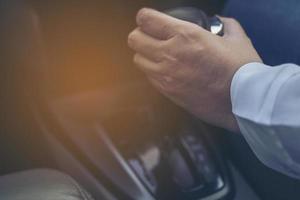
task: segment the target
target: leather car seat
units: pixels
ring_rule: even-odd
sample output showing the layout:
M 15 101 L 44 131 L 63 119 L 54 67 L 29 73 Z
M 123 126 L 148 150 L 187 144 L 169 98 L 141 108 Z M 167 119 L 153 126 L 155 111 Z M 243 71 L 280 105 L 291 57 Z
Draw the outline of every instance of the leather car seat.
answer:
M 0 82 L 1 87 L 0 94 L 2 102 L 0 108 L 4 121 L 0 123 L 0 141 L 5 144 L 2 139 L 6 138 L 5 132 L 10 136 L 16 136 L 21 141 L 26 142 L 26 130 L 31 130 L 22 122 L 25 118 L 23 115 L 30 112 L 19 108 L 26 103 L 24 96 L 24 88 L 29 88 L 25 80 L 27 74 L 30 79 L 33 75 L 31 68 L 43 66 L 41 60 L 38 20 L 34 11 L 27 3 L 27 1 L 19 0 L 0 0 L 0 25 L 1 29 L 0 36 L 0 45 L 1 69 Z M 46 169 L 39 169 L 37 170 L 31 170 L 0 176 L 0 199 L 3 200 L 94 200 L 76 181 L 69 176 L 58 171 Z M 7 155 L 0 160 L 6 162 L 8 155 L 15 158 L 14 152 L 4 149 L 0 149 Z M 23 155 L 19 146 L 18 153 Z M 5 174 L 5 171 L 0 172 Z
M 3 200 L 93 200 L 93 198 L 74 180 L 69 176 L 60 172 L 54 170 L 44 169 L 40 169 L 36 170 L 33 170 L 15 173 L 15 174 L 0 176 L 0 199 Z

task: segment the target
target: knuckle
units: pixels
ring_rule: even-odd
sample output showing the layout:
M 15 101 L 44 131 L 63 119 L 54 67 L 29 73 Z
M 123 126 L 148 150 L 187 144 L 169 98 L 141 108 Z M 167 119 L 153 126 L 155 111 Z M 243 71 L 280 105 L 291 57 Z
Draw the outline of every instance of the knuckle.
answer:
M 180 63 L 182 59 L 184 59 L 185 54 L 185 50 L 184 49 L 186 48 L 182 48 L 175 46 L 175 48 L 171 48 L 167 51 L 165 56 L 168 61 L 170 65 L 174 66 L 179 64 Z
M 180 34 L 194 34 L 195 31 L 194 30 L 195 26 L 193 25 L 195 24 L 189 23 L 184 22 L 184 24 L 181 24 L 177 26 L 177 29 Z
M 167 69 L 174 68 L 174 66 L 176 66 L 178 62 L 176 57 L 173 56 L 168 54 L 162 54 L 162 59 L 160 63 L 163 66 Z
M 136 34 L 134 30 L 133 32 L 131 32 L 128 36 L 128 44 L 130 47 L 134 47 L 135 46 Z
M 162 33 L 162 37 L 166 37 L 168 39 L 172 38 L 175 34 L 175 31 L 173 30 L 176 30 L 172 24 L 166 24 L 161 27 L 161 31 L 160 32 Z
M 178 29 L 178 38 L 182 41 L 188 42 L 189 41 L 193 41 L 197 38 L 197 34 L 198 35 L 196 30 L 192 27 L 185 27 Z
M 179 65 L 179 63 L 178 59 L 179 61 L 178 57 L 174 56 L 168 56 L 168 60 L 169 66 L 170 67 L 174 68 Z
M 165 53 L 164 46 L 160 44 L 159 43 L 157 47 L 156 45 L 155 51 L 152 51 L 151 54 L 153 55 L 154 61 L 158 63 L 159 64 L 163 63 L 165 59 L 165 55 L 164 57 Z
M 176 28 L 178 35 L 183 35 L 181 36 L 189 34 L 189 31 L 186 27 L 180 26 Z
M 149 20 L 149 10 L 145 8 L 143 8 L 139 10 L 137 14 L 137 21 L 139 25 L 145 23 L 147 23 Z
M 157 53 L 159 54 L 160 60 L 162 62 L 166 62 L 168 59 L 169 55 L 171 55 L 170 48 L 171 50 L 171 46 L 169 44 L 165 43 L 161 43 L 161 45 L 160 43 L 157 49 Z
M 162 53 L 164 51 L 166 51 L 164 50 L 168 48 L 168 47 L 164 42 L 160 42 L 155 45 L 156 49 L 159 53 Z
M 182 47 L 182 45 L 181 41 L 178 40 L 178 38 L 172 38 L 172 40 L 167 41 L 166 45 L 164 45 L 163 49 L 164 53 L 168 56 L 177 57 L 179 53 L 179 51 Z
M 159 53 L 159 51 L 156 56 L 155 63 L 156 61 L 158 65 L 159 64 L 163 66 L 165 62 L 165 58 L 163 53 Z

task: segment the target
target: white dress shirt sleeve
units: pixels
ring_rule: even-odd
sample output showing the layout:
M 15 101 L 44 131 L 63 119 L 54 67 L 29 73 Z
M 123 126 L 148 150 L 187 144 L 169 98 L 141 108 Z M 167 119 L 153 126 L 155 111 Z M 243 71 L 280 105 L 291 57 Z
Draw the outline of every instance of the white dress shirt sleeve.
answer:
M 235 74 L 232 81 L 231 90 L 231 96 L 233 111 L 236 118 L 242 134 L 258 158 L 266 165 L 289 176 L 300 179 L 300 67 L 293 64 L 288 64 L 272 67 L 259 63 L 249 63 L 240 68 Z

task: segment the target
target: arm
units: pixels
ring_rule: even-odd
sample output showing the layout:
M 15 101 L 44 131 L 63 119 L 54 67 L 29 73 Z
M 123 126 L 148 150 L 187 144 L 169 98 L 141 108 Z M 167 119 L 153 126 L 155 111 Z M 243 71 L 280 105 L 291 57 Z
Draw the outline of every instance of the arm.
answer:
M 233 78 L 231 88 L 231 95 L 233 112 L 240 128 L 241 132 L 259 159 L 266 165 L 276 170 L 293 177 L 300 178 L 300 66 L 289 64 L 273 67 L 258 63 L 251 63 L 244 66 L 237 71 Z

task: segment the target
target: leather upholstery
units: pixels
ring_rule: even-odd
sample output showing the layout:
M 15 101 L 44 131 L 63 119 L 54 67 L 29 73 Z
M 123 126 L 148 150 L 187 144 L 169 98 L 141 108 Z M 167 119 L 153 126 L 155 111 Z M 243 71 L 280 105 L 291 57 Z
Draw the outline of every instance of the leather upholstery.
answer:
M 44 169 L 34 170 L 16 173 L 11 175 L 7 175 L 0 177 L 0 199 L 3 200 L 93 200 L 93 198 L 77 183 L 69 176 L 57 171 Z

